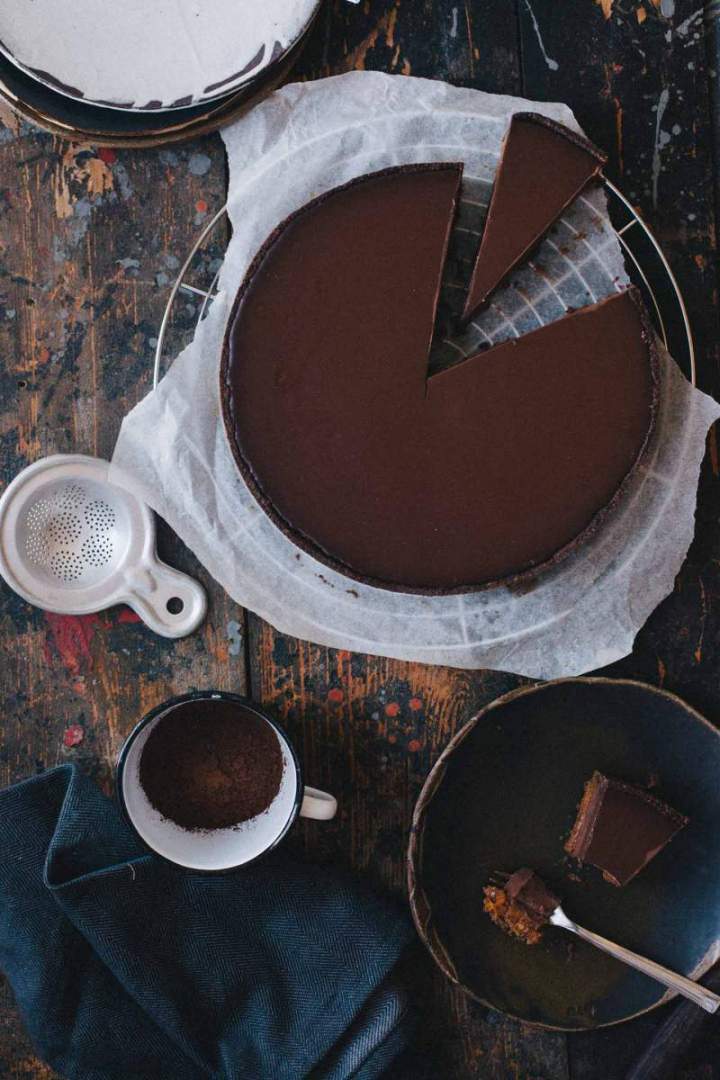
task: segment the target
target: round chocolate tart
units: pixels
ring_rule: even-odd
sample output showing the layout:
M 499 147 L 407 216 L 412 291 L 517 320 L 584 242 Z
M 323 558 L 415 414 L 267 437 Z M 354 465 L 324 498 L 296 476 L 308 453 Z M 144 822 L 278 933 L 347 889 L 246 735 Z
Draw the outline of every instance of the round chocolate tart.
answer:
M 243 477 L 268 515 L 301 549 L 353 578 L 389 589 L 422 593 L 465 592 L 524 577 L 557 561 L 594 531 L 616 501 L 647 445 L 656 413 L 658 370 L 653 333 L 637 292 L 631 288 L 512 341 L 502 343 L 428 378 L 427 371 L 439 291 L 462 178 L 460 164 L 418 164 L 367 175 L 316 198 L 283 222 L 259 251 L 238 294 L 228 323 L 221 365 L 221 400 L 230 446 Z

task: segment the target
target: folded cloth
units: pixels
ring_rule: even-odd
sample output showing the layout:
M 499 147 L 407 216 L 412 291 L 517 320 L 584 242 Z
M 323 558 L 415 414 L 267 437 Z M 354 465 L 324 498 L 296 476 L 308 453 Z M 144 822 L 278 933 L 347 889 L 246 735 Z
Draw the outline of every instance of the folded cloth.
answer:
M 411 1014 L 391 970 L 412 933 L 408 920 L 393 905 L 337 873 L 295 862 L 279 850 L 234 875 L 191 875 L 145 852 L 113 804 L 73 766 L 65 765 L 0 792 L 0 968 L 8 978 L 39 1055 L 64 1077 L 85 1080 L 195 1080 L 205 1077 L 233 1080 L 370 1079 L 381 1075 L 405 1044 Z

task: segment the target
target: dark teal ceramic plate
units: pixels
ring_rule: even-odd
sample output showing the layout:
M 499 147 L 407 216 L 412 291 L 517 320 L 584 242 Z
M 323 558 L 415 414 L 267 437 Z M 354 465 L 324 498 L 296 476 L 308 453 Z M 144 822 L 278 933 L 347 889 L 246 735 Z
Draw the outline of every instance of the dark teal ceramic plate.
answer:
M 416 809 L 409 851 L 410 895 L 417 928 L 441 968 L 470 995 L 496 1009 L 533 1024 L 573 1031 L 621 1022 L 658 1005 L 669 997 L 662 986 L 558 929 L 548 928 L 540 945 L 527 947 L 496 928 L 482 910 L 482 889 L 492 871 L 532 866 L 561 898 L 567 914 L 589 928 L 689 976 L 698 978 L 720 955 L 720 734 L 710 723 L 675 696 L 642 684 L 624 680 L 581 679 L 558 681 L 515 692 L 494 702 L 457 734 L 428 777 Z M 581 868 L 563 852 L 584 784 L 595 769 L 637 785 L 651 785 L 654 793 L 690 818 L 690 824 L 623 890 L 606 883 L 594 867 Z

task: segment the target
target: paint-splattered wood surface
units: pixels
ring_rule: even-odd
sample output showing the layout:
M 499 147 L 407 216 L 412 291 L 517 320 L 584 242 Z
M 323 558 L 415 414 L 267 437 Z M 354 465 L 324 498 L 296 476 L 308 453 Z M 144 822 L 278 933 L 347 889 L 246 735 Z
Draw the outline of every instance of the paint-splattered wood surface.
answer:
M 303 826 L 293 839 L 318 859 L 345 861 L 402 895 L 405 843 L 411 809 L 428 768 L 454 731 L 481 705 L 521 681 L 512 675 L 435 669 L 328 650 L 284 637 L 228 600 L 172 537 L 161 533 L 161 552 L 205 581 L 212 601 L 203 631 L 178 644 L 156 639 L 123 610 L 81 620 L 44 615 L 0 589 L 2 739 L 0 747 L 0 783 L 11 782 L 62 760 L 74 759 L 108 785 L 115 753 L 133 722 L 157 701 L 186 688 L 214 686 L 249 692 L 275 709 L 296 739 L 309 778 L 339 793 L 339 820 L 324 829 Z M 5 483 L 25 464 L 47 453 L 72 450 L 109 456 L 123 413 L 149 388 L 154 339 L 171 280 L 196 231 L 223 199 L 225 174 L 222 147 L 217 136 L 173 151 L 111 152 L 59 142 L 3 114 L 0 132 L 0 477 Z M 310 78 L 363 67 L 444 79 L 467 86 L 569 102 L 586 129 L 611 155 L 610 172 L 657 230 L 686 294 L 698 343 L 701 386 L 717 391 L 717 309 L 709 80 L 701 7 L 695 0 L 579 0 L 559 5 L 551 0 L 365 0 L 357 7 L 336 0 L 325 7 L 299 71 Z M 658 1024 L 658 1015 L 604 1033 L 570 1037 L 533 1031 L 473 1005 L 451 990 L 420 951 L 412 962 L 423 1020 L 410 1074 L 414 1078 L 608 1080 L 622 1077 Z M 720 482 L 716 443 L 712 437 L 701 483 L 697 538 L 673 593 L 648 622 L 631 657 L 611 669 L 671 688 L 720 721 Z M 7 989 L 0 998 L 0 1075 L 15 1078 L 52 1076 L 33 1056 Z M 719 1077 L 720 1036 L 708 1028 L 677 1075 L 687 1079 Z M 189 302 L 183 313 L 189 326 L 196 312 Z

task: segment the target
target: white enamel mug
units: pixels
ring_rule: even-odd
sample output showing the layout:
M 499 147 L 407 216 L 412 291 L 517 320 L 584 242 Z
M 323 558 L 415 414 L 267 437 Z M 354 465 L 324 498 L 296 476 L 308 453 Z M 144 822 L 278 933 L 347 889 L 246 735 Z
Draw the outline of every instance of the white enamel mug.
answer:
M 118 799 L 127 820 L 142 843 L 157 855 L 185 869 L 206 873 L 228 872 L 248 865 L 276 846 L 288 832 L 298 816 L 318 820 L 330 820 L 336 815 L 337 803 L 334 797 L 323 791 L 304 785 L 298 760 L 290 740 L 274 719 L 255 703 L 241 696 L 224 692 L 206 691 L 178 696 L 156 707 L 139 722 L 128 737 L 118 757 L 116 780 Z M 280 743 L 284 768 L 279 790 L 269 807 L 261 814 L 236 826 L 202 831 L 186 829 L 161 815 L 150 802 L 140 782 L 140 762 L 145 743 L 159 721 L 171 721 L 172 713 L 189 703 L 205 702 L 210 714 L 214 703 L 235 703 L 238 707 L 238 722 L 242 723 L 243 713 L 250 712 L 261 719 L 273 729 Z

